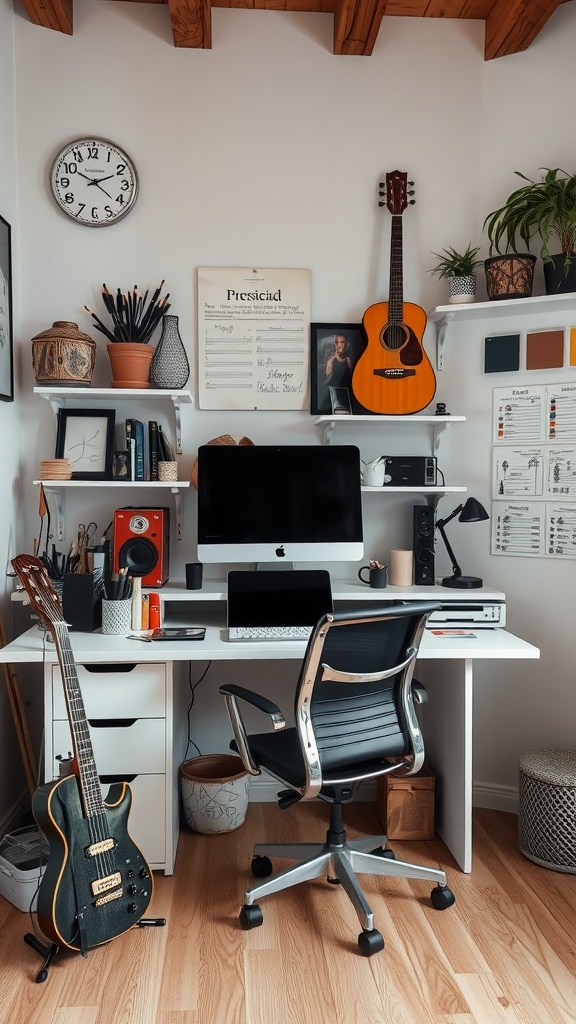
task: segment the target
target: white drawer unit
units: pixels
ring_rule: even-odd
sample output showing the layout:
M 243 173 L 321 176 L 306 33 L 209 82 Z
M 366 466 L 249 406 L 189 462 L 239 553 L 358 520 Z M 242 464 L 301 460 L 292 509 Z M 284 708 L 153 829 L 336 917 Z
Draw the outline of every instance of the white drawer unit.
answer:
M 141 664 L 83 663 L 76 667 L 97 769 L 105 798 L 111 782 L 126 781 L 131 785 L 133 799 L 128 829 L 152 868 L 169 874 L 173 872 L 179 829 L 179 766 L 184 757 L 187 729 L 185 685 L 174 684 L 174 667 L 171 662 Z M 45 706 L 46 744 L 44 774 L 47 781 L 59 774 L 59 758 L 66 758 L 72 750 L 72 739 L 59 666 L 47 665 L 45 669 Z

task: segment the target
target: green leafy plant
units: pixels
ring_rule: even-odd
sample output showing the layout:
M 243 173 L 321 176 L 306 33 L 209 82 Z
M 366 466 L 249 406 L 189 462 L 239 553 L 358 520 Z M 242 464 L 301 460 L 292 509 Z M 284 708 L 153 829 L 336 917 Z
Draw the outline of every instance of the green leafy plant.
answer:
M 452 277 L 465 277 L 475 275 L 478 268 L 482 262 L 477 257 L 481 247 L 474 247 L 470 244 L 464 253 L 460 253 L 451 247 L 442 250 L 441 253 L 433 253 L 437 258 L 439 262 L 431 269 L 431 273 L 436 274 L 439 278 Z
M 560 168 L 541 168 L 545 173 L 540 180 L 533 180 L 518 171 L 513 172 L 527 183 L 510 194 L 504 205 L 487 216 L 484 225 L 490 244 L 490 255 L 502 253 L 502 245 L 508 253 L 517 251 L 519 239 L 528 252 L 532 236 L 539 234 L 541 241 L 540 256 L 545 263 L 551 261 L 550 247 L 553 239 L 557 240 L 561 252 L 565 257 L 565 270 L 569 265 L 571 256 L 575 254 L 576 238 L 576 174 L 569 174 Z

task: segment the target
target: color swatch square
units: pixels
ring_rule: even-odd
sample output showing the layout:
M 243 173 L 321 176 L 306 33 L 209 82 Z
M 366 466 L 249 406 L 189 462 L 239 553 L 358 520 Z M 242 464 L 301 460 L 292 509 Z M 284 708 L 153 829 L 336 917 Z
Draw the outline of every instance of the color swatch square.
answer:
M 518 371 L 520 364 L 520 334 L 515 334 L 486 337 L 484 351 L 484 373 Z
M 530 370 L 562 367 L 564 363 L 564 330 L 553 330 L 527 333 L 526 340 L 526 369 Z

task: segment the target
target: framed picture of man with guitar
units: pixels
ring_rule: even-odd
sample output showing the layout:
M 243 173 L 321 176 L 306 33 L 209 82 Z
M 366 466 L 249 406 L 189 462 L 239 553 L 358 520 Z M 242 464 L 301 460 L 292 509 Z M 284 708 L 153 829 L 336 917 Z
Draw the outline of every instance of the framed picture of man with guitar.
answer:
M 312 323 L 311 328 L 311 385 L 310 412 L 314 415 L 322 415 L 340 411 L 344 413 L 364 412 L 355 399 L 352 390 L 352 377 L 354 369 L 366 346 L 364 331 L 361 324 L 341 323 Z

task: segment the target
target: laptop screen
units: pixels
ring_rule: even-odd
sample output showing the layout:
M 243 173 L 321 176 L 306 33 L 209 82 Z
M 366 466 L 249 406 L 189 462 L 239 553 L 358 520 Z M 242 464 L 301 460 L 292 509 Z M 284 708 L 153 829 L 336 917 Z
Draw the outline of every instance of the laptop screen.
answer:
M 233 570 L 228 573 L 227 609 L 228 617 L 228 627 L 312 626 L 325 614 L 333 610 L 330 576 L 327 570 Z

